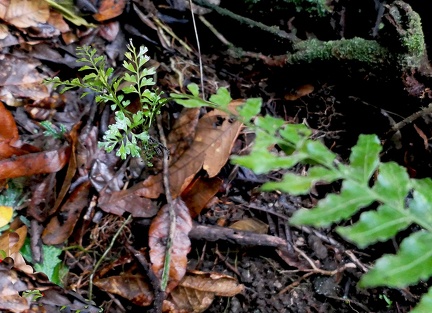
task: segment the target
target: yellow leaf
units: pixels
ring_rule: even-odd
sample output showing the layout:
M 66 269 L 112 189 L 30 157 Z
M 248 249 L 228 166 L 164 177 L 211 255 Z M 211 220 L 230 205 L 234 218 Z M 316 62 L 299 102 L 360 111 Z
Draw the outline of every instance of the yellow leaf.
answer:
M 0 227 L 2 227 L 8 224 L 12 218 L 13 214 L 13 208 L 9 206 L 0 206 Z

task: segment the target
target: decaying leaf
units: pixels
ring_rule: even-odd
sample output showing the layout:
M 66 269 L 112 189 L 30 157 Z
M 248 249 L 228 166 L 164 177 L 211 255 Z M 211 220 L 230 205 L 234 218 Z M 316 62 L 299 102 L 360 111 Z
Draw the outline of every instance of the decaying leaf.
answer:
M 8 224 L 11 220 L 13 216 L 13 208 L 9 206 L 0 206 L 0 227 L 3 227 Z
M 201 168 L 205 169 L 210 177 L 214 177 L 226 163 L 230 154 L 233 144 L 238 135 L 242 125 L 240 122 L 230 119 L 229 115 L 224 112 L 217 110 L 213 110 L 202 117 L 198 122 L 195 138 L 190 148 L 185 151 L 177 161 L 171 164 L 169 168 L 171 193 L 174 198 L 178 197 L 181 193 L 190 183 L 195 175 Z M 141 184 L 136 185 L 137 193 L 142 196 L 150 198 L 156 198 L 163 192 L 162 181 L 162 174 L 158 174 L 147 179 Z M 232 102 L 237 106 L 240 102 Z
M 88 200 L 90 184 L 89 182 L 84 182 L 75 189 L 61 208 L 59 214 L 53 217 L 43 231 L 42 238 L 43 242 L 48 245 L 54 245 L 63 243 L 71 235 L 76 224 L 80 216 L 82 211 L 88 204 L 89 198 Z
M 172 303 L 176 310 L 183 310 L 187 312 L 204 312 L 211 304 L 215 296 L 219 296 L 232 297 L 243 291 L 244 287 L 243 285 L 238 283 L 236 279 L 230 276 L 218 273 L 209 273 L 197 271 L 189 271 L 187 273 L 177 287 L 172 291 L 167 300 Z
M 94 284 L 99 288 L 109 293 L 116 294 L 124 298 L 129 300 L 133 303 L 140 306 L 149 306 L 153 301 L 154 296 L 152 291 L 150 287 L 147 282 L 147 278 L 141 275 L 133 274 L 123 273 L 117 276 L 112 276 L 107 278 L 95 279 Z
M 97 13 L 93 15 L 94 19 L 100 22 L 108 20 L 116 17 L 122 14 L 124 9 L 126 5 L 126 1 L 124 0 L 102 0 L 101 2 L 100 0 L 100 5 L 99 9 Z
M 70 152 L 70 147 L 62 147 L 57 150 L 47 151 L 36 153 L 32 153 L 16 157 L 3 160 L 0 161 L 0 179 L 14 178 L 19 177 L 56 172 L 62 169 L 69 160 Z
M 48 20 L 49 16 L 49 7 L 46 1 L 18 0 L 2 0 L 0 3 L 0 18 L 9 23 L 19 28 L 25 28 L 38 25 L 38 23 L 44 23 Z
M 0 68 L 2 69 L 0 72 L 0 100 L 11 106 L 16 106 L 16 98 L 28 98 L 36 101 L 41 100 L 50 96 L 47 86 L 42 83 L 45 77 L 36 68 L 42 63 L 32 58 L 21 58 L 11 55 L 4 55 L 0 61 Z
M 181 197 L 190 211 L 191 217 L 193 218 L 199 215 L 201 211 L 206 205 L 214 196 L 219 190 L 223 182 L 220 178 L 216 177 L 210 178 L 198 177 L 182 192 Z
M 134 191 L 130 189 L 125 190 L 117 191 L 110 193 L 102 193 L 99 199 L 98 206 L 103 210 L 108 213 L 122 216 L 126 212 L 131 213 L 133 217 L 143 218 L 147 218 L 152 217 L 157 214 L 158 208 L 150 199 L 138 196 Z
M 176 218 L 175 233 L 173 239 L 170 261 L 169 281 L 166 291 L 168 293 L 176 286 L 186 273 L 187 259 L 187 255 L 190 249 L 191 243 L 188 234 L 192 227 L 192 220 L 189 213 L 189 210 L 181 199 L 178 198 L 173 201 L 172 205 L 175 212 Z M 153 220 L 149 230 L 149 238 L 150 256 L 153 272 L 161 279 L 163 270 L 166 252 L 167 248 L 166 245 L 169 234 L 170 225 L 169 210 L 168 204 L 161 208 L 158 214 Z

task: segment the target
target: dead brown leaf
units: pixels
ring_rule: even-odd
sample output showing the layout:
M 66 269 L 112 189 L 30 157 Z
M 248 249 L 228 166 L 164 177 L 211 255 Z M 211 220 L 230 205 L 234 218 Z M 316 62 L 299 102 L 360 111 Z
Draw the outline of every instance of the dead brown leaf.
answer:
M 23 0 L 2 0 L 0 3 L 0 18 L 9 23 L 19 28 L 25 28 L 33 26 L 38 26 L 38 23 L 44 23 L 48 21 L 49 15 L 49 4 L 45 1 Z
M 101 2 L 100 0 L 100 5 L 97 13 L 93 15 L 93 18 L 99 22 L 108 20 L 116 17 L 122 14 L 124 9 L 126 5 L 126 1 L 124 0 L 102 0 Z
M 310 84 L 306 84 L 299 87 L 294 91 L 291 93 L 285 95 L 284 98 L 289 101 L 293 101 L 298 99 L 313 92 L 314 90 L 314 86 Z
M 43 83 L 44 76 L 36 69 L 42 64 L 40 62 L 32 58 L 22 58 L 11 55 L 4 55 L 0 60 L 0 68 L 2 69 L 0 72 L 0 100 L 11 106 L 17 106 L 17 98 L 28 98 L 37 101 L 41 100 L 50 96 L 49 90 Z
M 111 193 L 103 192 L 99 198 L 98 206 L 103 210 L 108 213 L 122 216 L 126 212 L 131 213 L 133 217 L 143 218 L 147 218 L 152 217 L 158 212 L 158 208 L 150 199 L 138 196 L 134 190 L 130 189 L 125 190 L 117 191 Z
M 227 113 L 217 110 L 213 110 L 202 117 L 198 122 L 195 138 L 190 148 L 185 151 L 177 161 L 172 163 L 169 168 L 170 180 L 170 190 L 173 198 L 178 197 L 181 193 L 191 182 L 196 173 L 203 167 L 210 177 L 214 177 L 226 163 L 230 154 L 233 144 L 238 135 L 242 125 L 240 122 L 231 120 Z M 135 187 L 139 195 L 150 198 L 157 198 L 163 192 L 162 179 L 162 173 L 151 177 Z M 242 101 L 233 101 L 231 106 L 239 105 Z
M 181 199 L 178 198 L 173 201 L 172 205 L 176 215 L 175 233 L 173 239 L 170 263 L 169 280 L 166 292 L 169 293 L 180 281 L 186 273 L 187 259 L 187 255 L 190 249 L 191 243 L 188 234 L 192 227 L 192 220 L 190 216 L 189 210 Z M 149 230 L 149 237 L 150 257 L 153 271 L 160 280 L 164 266 L 165 256 L 167 248 L 166 245 L 169 234 L 170 225 L 169 210 L 169 204 L 162 206 L 157 216 L 153 220 Z
M 116 294 L 124 298 L 129 300 L 133 303 L 140 306 L 149 306 L 153 301 L 154 296 L 149 285 L 148 286 L 145 276 L 134 274 L 123 273 L 117 276 L 112 276 L 107 278 L 95 279 L 94 284 L 99 288 L 109 293 Z
M 257 219 L 253 218 L 247 218 L 238 221 L 232 224 L 230 227 L 231 228 L 244 231 L 250 231 L 261 234 L 267 234 L 268 230 L 268 225 L 265 223 Z
M 243 285 L 238 283 L 236 279 L 230 276 L 218 273 L 209 273 L 198 271 L 188 271 L 187 273 L 177 287 L 172 291 L 167 300 L 172 303 L 177 310 L 188 312 L 204 312 L 211 304 L 216 296 L 232 297 L 243 291 L 244 287 Z
M 0 161 L 0 180 L 3 179 L 12 178 L 57 172 L 62 169 L 69 160 L 70 152 L 70 147 L 62 147 L 57 150 L 47 151 L 36 153 L 32 153 L 24 155 L 3 160 Z
M 219 190 L 223 182 L 220 178 L 216 177 L 210 178 L 198 177 L 182 192 L 181 197 L 190 211 L 192 219 L 199 215 L 201 211 L 206 205 L 214 196 Z
M 56 216 L 52 217 L 42 234 L 42 239 L 45 244 L 50 245 L 62 244 L 72 233 L 75 226 L 78 221 L 82 211 L 88 204 L 89 200 L 88 198 L 90 189 L 90 182 L 87 181 L 78 186 L 72 193 L 60 210 L 60 213 Z

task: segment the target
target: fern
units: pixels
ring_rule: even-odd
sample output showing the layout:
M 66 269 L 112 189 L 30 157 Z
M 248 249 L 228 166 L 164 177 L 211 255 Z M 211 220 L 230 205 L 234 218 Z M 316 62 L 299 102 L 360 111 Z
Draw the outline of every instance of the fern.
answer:
M 257 173 L 266 173 L 270 171 L 283 169 L 287 170 L 299 163 L 309 164 L 308 174 L 304 176 L 287 172 L 279 182 L 267 182 L 261 188 L 266 191 L 278 190 L 293 195 L 306 195 L 317 182 L 330 182 L 341 181 L 341 192 L 327 195 L 312 209 L 301 209 L 294 213 L 290 221 L 294 225 L 309 225 L 323 227 L 349 219 L 360 210 L 364 211 L 357 222 L 350 226 L 335 228 L 339 234 L 359 247 L 363 248 L 375 243 L 393 238 L 398 233 L 415 223 L 422 229 L 411 234 L 402 241 L 399 251 L 394 255 L 385 255 L 376 261 L 375 266 L 361 278 L 359 284 L 363 287 L 383 286 L 401 288 L 426 280 L 432 276 L 432 180 L 428 178 L 424 179 L 411 179 L 403 167 L 393 162 L 381 163 L 379 155 L 382 148 L 377 135 L 360 135 L 357 143 L 352 149 L 348 164 L 339 161 L 336 155 L 321 142 L 312 139 L 312 131 L 303 124 L 288 124 L 281 119 L 268 116 L 257 116 L 260 110 L 260 100 L 250 98 L 238 111 L 235 116 L 255 131 L 256 136 L 254 145 L 249 155 L 232 157 L 233 162 L 251 169 Z M 188 107 L 194 107 L 206 105 L 227 111 L 230 98 L 227 89 L 219 89 L 216 95 L 208 101 L 199 99 L 196 85 L 190 87 L 193 95 L 172 95 L 177 102 Z M 432 312 L 432 287 L 412 312 Z M 276 146 L 286 152 L 280 156 L 269 151 Z
M 152 77 L 156 72 L 154 68 L 145 68 L 144 66 L 148 61 L 147 48 L 142 46 L 137 50 L 131 42 L 127 47 L 128 51 L 125 54 L 126 60 L 122 63 L 127 72 L 121 76 L 113 76 L 114 68 L 106 66 L 106 58 L 96 54 L 97 50 L 88 46 L 77 48 L 78 62 L 82 62 L 86 65 L 81 67 L 79 71 L 90 71 L 81 79 L 77 78 L 63 81 L 58 77 L 46 80 L 46 83 L 53 83 L 55 87 L 62 87 L 61 93 L 74 88 L 84 88 L 91 91 L 82 92 L 82 97 L 92 92 L 96 93 L 96 102 L 110 104 L 112 109 L 115 113 L 115 123 L 110 125 L 99 145 L 109 152 L 117 148 L 116 155 L 124 159 L 129 155 L 133 157 L 142 157 L 149 160 L 153 157 L 158 147 L 158 142 L 150 137 L 149 131 L 155 118 L 160 112 L 162 106 L 166 103 L 167 99 L 162 97 L 161 92 L 149 90 L 155 83 Z M 134 94 L 138 96 L 141 107 L 137 112 L 132 112 L 127 109 L 131 102 L 124 97 L 128 94 Z

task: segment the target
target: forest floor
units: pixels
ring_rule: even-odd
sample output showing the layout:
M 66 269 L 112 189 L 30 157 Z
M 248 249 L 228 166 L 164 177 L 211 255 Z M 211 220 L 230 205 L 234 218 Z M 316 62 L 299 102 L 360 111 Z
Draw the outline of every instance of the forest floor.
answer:
M 343 160 L 347 159 L 360 134 L 377 134 L 383 144 L 382 160 L 397 162 L 407 168 L 412 178 L 432 177 L 430 116 L 424 116 L 401 129 L 395 141 L 386 135 L 394 124 L 429 104 L 427 84 L 422 98 L 410 95 L 399 77 L 388 77 L 353 64 L 323 62 L 289 67 L 271 63 L 293 47 L 284 34 L 293 34 L 302 39 L 334 40 L 357 37 L 375 40 L 379 35 L 379 25 L 385 9 L 379 1 L 329 1 L 331 10 L 324 16 L 288 5 L 282 9 L 258 3 L 254 10 L 223 0 L 218 6 L 270 26 L 278 26 L 280 33 L 274 34 L 211 10 L 195 15 L 200 51 L 187 1 L 125 0 L 80 1 L 66 21 L 65 14 L 43 6 L 28 8 L 31 18 L 23 13 L 10 17 L 15 0 L 10 0 L 10 13 L 2 14 L 0 95 L 3 105 L 0 121 L 5 126 L 0 135 L 1 216 L 0 250 L 7 252 L 0 264 L 0 312 L 44 312 L 154 312 L 160 310 L 164 295 L 154 290 L 158 280 L 152 272 L 149 257 L 149 243 L 157 227 L 168 229 L 167 216 L 160 213 L 166 202 L 164 191 L 149 198 L 137 193 L 143 181 L 163 171 L 162 151 L 153 159 L 154 167 L 147 167 L 143 161 L 132 158 L 122 160 L 113 153 L 108 154 L 96 146 L 113 117 L 108 106 L 97 105 L 91 93 L 81 99 L 82 89 L 59 94 L 41 81 L 57 75 L 64 79 L 79 77 L 76 47 L 90 45 L 106 56 L 108 65 L 120 73 L 126 47 L 131 40 L 135 46 L 146 45 L 151 65 L 157 68 L 156 85 L 162 93 L 187 92 L 188 83 L 203 84 L 207 96 L 226 86 L 234 99 L 262 98 L 262 114 L 280 117 L 289 123 L 303 123 L 313 129 L 316 136 Z M 191 282 L 176 287 L 163 306 L 165 312 L 410 312 L 430 284 L 425 281 L 405 289 L 377 288 L 366 289 L 357 287 L 359 279 L 383 253 L 396 253 L 400 237 L 361 250 L 336 234 L 335 226 L 321 229 L 289 226 L 290 216 L 301 207 L 311 208 L 328 192 L 337 191 L 338 185 L 320 185 L 307 196 L 295 197 L 279 192 L 262 192 L 259 187 L 265 182 L 280 179 L 282 172 L 258 175 L 227 160 L 214 176 L 200 168 L 181 192 L 186 204 L 194 207 L 190 232 L 191 246 L 177 248 L 187 253 L 187 260 L 174 255 L 179 268 L 184 267 Z M 163 109 L 158 122 L 170 144 L 172 158 L 187 150 L 199 129 L 199 119 L 209 112 L 204 109 L 191 111 L 171 101 Z M 248 154 L 255 134 L 240 125 L 235 137 L 226 138 L 231 156 Z M 47 120 L 58 130 L 63 124 L 67 135 L 56 138 L 42 134 L 48 129 L 41 122 Z M 422 17 L 432 5 L 407 1 Z M 190 152 L 189 161 L 176 175 L 184 175 L 198 156 Z M 428 49 L 431 42 L 425 21 L 425 38 Z M 292 170 L 298 173 L 306 171 L 306 167 L 298 165 Z M 13 208 L 11 222 L 6 218 L 8 206 Z M 78 25 L 78 15 L 91 25 Z M 159 138 L 156 122 L 151 135 Z M 183 148 L 172 148 L 177 142 L 185 143 Z M 165 247 L 166 238 L 160 238 L 159 246 Z M 281 242 L 286 244 L 286 251 L 280 249 Z

